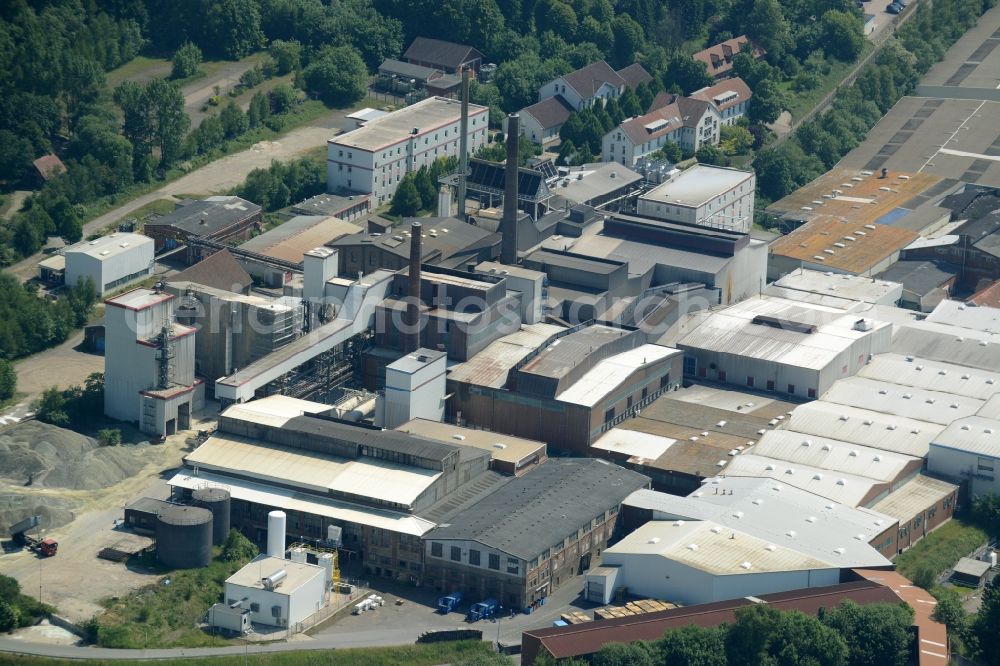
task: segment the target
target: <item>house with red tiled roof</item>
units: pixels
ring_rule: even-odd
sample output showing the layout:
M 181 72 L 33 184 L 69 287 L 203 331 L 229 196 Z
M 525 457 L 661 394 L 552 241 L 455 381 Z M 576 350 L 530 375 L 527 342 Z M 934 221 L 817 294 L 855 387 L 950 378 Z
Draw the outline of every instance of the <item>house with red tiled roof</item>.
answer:
M 741 77 L 733 77 L 721 81 L 713 85 L 701 89 L 691 94 L 691 98 L 705 101 L 713 105 L 721 116 L 722 124 L 729 125 L 735 124 L 738 120 L 746 114 L 752 93 L 749 87 Z
M 33 166 L 40 183 L 49 180 L 56 175 L 66 172 L 66 167 L 59 157 L 51 153 L 38 158 L 33 161 Z
M 761 59 L 766 53 L 763 48 L 754 43 L 745 35 L 721 42 L 696 53 L 692 56 L 695 60 L 702 62 L 706 65 L 708 73 L 716 80 L 733 76 L 733 58 L 742 51 L 745 45 L 749 45 L 750 53 L 755 59 Z
M 602 144 L 602 160 L 619 163 L 629 167 L 634 166 L 637 160 L 661 149 L 668 140 L 678 144 L 683 151 L 694 152 L 707 143 L 717 145 L 719 141 L 719 129 L 721 125 L 721 115 L 714 105 L 707 101 L 679 96 L 669 95 L 659 99 L 666 103 L 644 115 L 626 120 L 603 137 Z

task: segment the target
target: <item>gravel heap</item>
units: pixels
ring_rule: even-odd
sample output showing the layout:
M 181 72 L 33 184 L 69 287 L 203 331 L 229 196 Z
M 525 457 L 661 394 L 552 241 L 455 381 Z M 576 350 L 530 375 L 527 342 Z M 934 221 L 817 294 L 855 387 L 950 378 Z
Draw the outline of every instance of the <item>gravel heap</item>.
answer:
M 133 445 L 114 447 L 101 447 L 96 440 L 72 431 L 36 421 L 27 421 L 4 431 L 0 436 L 0 477 L 18 485 L 27 485 L 30 476 L 32 486 L 78 490 L 92 490 L 112 486 L 140 471 L 146 464 L 147 445 Z
M 4 537 L 8 536 L 8 528 L 20 521 L 32 515 L 38 515 L 42 517 L 41 525 L 43 529 L 47 530 L 65 525 L 72 521 L 74 515 L 71 509 L 74 504 L 60 498 L 32 495 L 21 495 L 5 494 L 0 496 L 0 536 Z

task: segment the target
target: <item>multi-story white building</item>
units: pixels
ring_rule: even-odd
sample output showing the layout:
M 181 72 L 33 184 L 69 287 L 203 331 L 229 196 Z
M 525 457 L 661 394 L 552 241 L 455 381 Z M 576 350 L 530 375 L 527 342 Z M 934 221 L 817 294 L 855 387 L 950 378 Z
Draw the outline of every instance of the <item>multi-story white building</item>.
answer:
M 660 150 L 668 140 L 678 144 L 682 150 L 693 153 L 706 143 L 714 145 L 719 144 L 719 130 L 723 118 L 712 102 L 677 96 L 672 98 L 663 98 L 664 105 L 644 115 L 626 120 L 606 134 L 602 141 L 602 161 L 619 163 L 631 168 L 641 158 Z
M 116 233 L 95 240 L 82 242 L 65 249 L 65 280 L 67 285 L 73 286 L 81 279 L 91 279 L 99 296 L 152 274 L 154 265 L 154 240 L 148 236 L 132 233 Z
M 727 125 L 735 124 L 738 119 L 746 115 L 752 93 L 748 85 L 740 77 L 733 77 L 701 89 L 691 94 L 690 98 L 704 101 L 713 105 L 720 115 L 722 124 Z
M 104 412 L 111 418 L 136 423 L 144 433 L 168 435 L 190 427 L 192 412 L 201 406 L 203 399 L 203 385 L 194 377 L 195 357 L 195 329 L 175 322 L 173 314 L 173 295 L 165 292 L 139 288 L 106 301 L 105 320 L 106 353 L 105 357 Z
M 430 165 L 437 159 L 459 155 L 461 101 L 432 96 L 410 106 L 369 121 L 364 126 L 328 140 L 328 193 L 371 193 L 374 207 L 390 200 L 403 177 L 408 173 Z M 470 155 L 486 142 L 489 114 L 488 107 L 469 104 L 468 149 Z
M 639 197 L 636 211 L 641 215 L 671 221 L 732 230 L 748 234 L 753 221 L 755 178 L 754 172 L 724 167 L 697 164 Z

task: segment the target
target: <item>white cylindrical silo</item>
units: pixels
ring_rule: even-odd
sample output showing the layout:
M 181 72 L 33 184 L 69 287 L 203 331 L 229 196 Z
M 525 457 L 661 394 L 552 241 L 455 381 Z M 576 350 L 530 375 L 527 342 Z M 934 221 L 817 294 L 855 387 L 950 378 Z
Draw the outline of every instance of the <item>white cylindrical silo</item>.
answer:
M 271 557 L 284 558 L 285 552 L 286 514 L 282 511 L 271 511 L 268 515 L 267 554 Z

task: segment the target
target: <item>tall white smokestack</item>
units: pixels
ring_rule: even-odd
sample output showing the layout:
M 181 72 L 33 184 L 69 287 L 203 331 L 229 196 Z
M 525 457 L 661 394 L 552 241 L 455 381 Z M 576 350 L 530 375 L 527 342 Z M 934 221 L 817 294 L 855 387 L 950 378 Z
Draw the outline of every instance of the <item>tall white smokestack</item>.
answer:
M 267 556 L 280 558 L 284 559 L 285 549 L 286 521 L 286 515 L 283 511 L 275 510 L 268 513 Z

